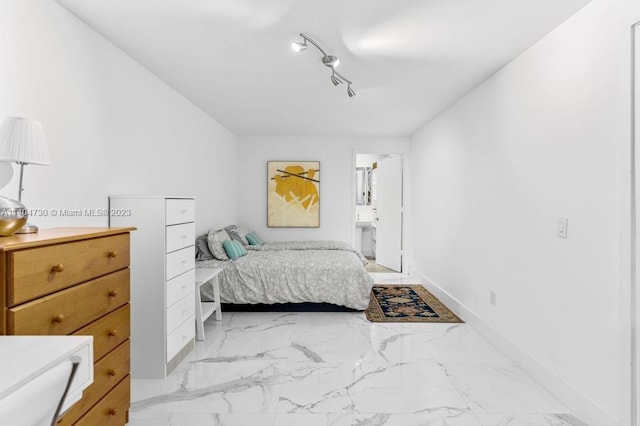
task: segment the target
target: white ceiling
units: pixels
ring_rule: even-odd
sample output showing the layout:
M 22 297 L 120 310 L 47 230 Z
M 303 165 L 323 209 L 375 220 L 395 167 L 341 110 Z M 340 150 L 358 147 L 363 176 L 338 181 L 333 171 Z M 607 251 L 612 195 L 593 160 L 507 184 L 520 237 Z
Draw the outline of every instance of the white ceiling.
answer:
M 352 135 L 397 136 L 411 135 L 431 118 L 488 77 L 584 6 L 588 0 L 56 0 L 237 135 Z M 301 31 L 312 37 L 329 53 L 342 59 L 338 71 L 353 82 L 357 96 L 349 99 L 344 86 L 334 87 L 329 79 L 330 70 L 321 64 L 321 54 L 312 47 L 301 53 L 295 54 L 289 46 Z

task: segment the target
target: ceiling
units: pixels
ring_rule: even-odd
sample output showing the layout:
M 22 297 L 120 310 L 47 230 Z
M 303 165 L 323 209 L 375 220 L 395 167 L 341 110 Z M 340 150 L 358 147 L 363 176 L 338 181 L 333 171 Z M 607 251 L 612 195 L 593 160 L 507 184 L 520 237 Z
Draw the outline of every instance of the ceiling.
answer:
M 56 0 L 61 4 L 238 136 L 295 135 L 333 136 L 338 135 L 409 136 L 456 100 L 490 76 L 585 5 L 588 0 Z M 339 72 L 352 81 L 357 96 L 349 98 L 343 85 L 336 87 L 330 82 L 330 70 L 321 64 L 321 53 L 312 47 L 298 54 L 289 47 L 301 31 L 313 38 L 329 53 L 340 57 Z

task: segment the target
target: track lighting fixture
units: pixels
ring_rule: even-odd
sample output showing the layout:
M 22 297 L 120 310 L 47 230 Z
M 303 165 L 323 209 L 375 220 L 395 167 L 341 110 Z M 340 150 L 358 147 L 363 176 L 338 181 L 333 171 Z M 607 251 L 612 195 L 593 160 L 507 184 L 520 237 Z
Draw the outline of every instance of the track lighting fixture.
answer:
M 340 62 L 338 58 L 334 56 L 330 55 L 328 56 L 324 56 L 322 59 L 323 64 L 329 67 L 334 68 L 338 67 Z
M 349 83 L 347 88 L 347 92 L 349 97 L 354 97 L 356 94 L 352 88 L 351 87 L 351 83 Z
M 332 73 L 331 78 L 330 78 L 335 87 L 336 86 L 337 86 L 343 82 L 335 75 L 335 69 Z
M 332 69 L 332 73 L 330 79 L 334 86 L 337 86 L 345 82 L 347 83 L 347 93 L 349 97 L 353 97 L 357 94 L 351 87 L 352 82 L 340 74 L 336 70 L 340 63 L 340 59 L 335 56 L 329 55 L 313 40 L 303 33 L 299 33 L 303 40 L 302 42 L 293 42 L 290 47 L 296 52 L 302 52 L 308 48 L 307 41 L 308 42 L 315 46 L 322 54 L 322 63 L 326 66 Z
M 306 40 L 303 41 L 305 42 L 293 42 L 291 45 L 292 49 L 296 52 L 300 52 L 306 50 L 307 48 Z

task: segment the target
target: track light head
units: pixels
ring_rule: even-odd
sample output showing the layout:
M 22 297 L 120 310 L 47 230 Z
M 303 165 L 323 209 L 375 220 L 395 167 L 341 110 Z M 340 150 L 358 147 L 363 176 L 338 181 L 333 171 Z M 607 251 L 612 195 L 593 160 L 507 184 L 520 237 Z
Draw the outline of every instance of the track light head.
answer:
M 342 80 L 335 76 L 335 73 L 332 73 L 331 78 L 330 76 L 331 82 L 335 85 L 333 86 L 337 86 L 341 84 L 342 84 Z
M 336 57 L 332 55 L 327 55 L 322 58 L 322 63 L 326 66 L 331 68 L 335 68 L 339 66 L 339 62 L 340 62 L 339 58 Z
M 302 42 L 293 42 L 291 45 L 292 50 L 297 53 L 301 52 L 307 49 L 306 39 Z
M 349 97 L 353 97 L 357 95 L 356 94 L 355 91 L 351 88 L 351 84 L 348 84 L 347 91 L 347 93 Z

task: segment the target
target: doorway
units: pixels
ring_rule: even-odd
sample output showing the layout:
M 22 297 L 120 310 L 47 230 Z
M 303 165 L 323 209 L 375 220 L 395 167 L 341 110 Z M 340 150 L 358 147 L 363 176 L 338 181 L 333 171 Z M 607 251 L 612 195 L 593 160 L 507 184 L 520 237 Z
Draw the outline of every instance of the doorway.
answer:
M 403 157 L 399 154 L 355 154 L 355 215 L 354 219 L 355 235 L 355 246 L 369 261 L 366 269 L 370 272 L 395 273 L 402 272 L 402 262 L 403 198 Z
M 630 420 L 633 424 L 637 424 L 640 411 L 640 351 L 638 347 L 640 340 L 640 298 L 638 268 L 640 264 L 640 243 L 638 239 L 638 231 L 640 224 L 640 211 L 638 207 L 640 184 L 638 170 L 640 163 L 640 41 L 640 23 L 636 23 L 632 28 L 632 56 L 632 133 L 631 154 L 632 158 L 631 177 L 632 196 L 631 205 L 632 220 L 631 231 L 631 258 L 631 340 L 631 407 Z

